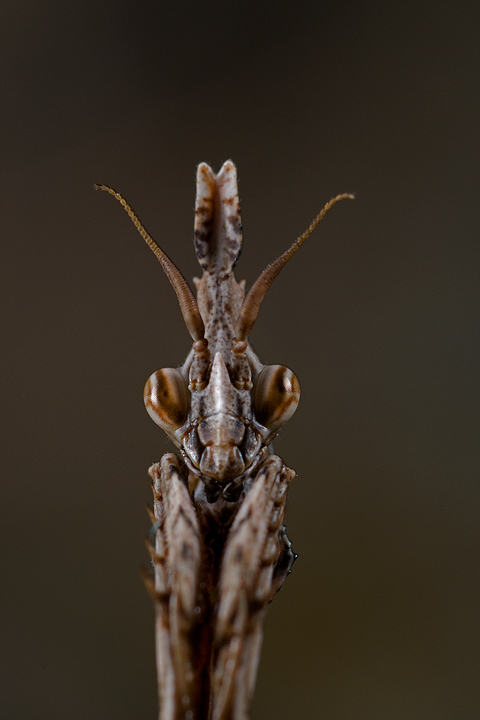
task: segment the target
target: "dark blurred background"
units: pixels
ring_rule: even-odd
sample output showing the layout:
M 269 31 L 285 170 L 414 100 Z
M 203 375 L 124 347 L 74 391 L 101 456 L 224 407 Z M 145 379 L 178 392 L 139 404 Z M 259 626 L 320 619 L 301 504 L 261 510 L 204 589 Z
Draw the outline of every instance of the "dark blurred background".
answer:
M 151 495 L 147 467 L 171 447 L 143 409 L 144 380 L 157 368 L 181 364 L 190 344 L 173 292 L 155 260 L 113 198 L 92 191 L 93 182 L 107 183 L 124 193 L 150 231 L 189 278 L 199 272 L 192 246 L 196 164 L 206 160 L 216 171 L 228 157 L 237 163 L 246 244 L 236 274 L 251 284 L 263 267 L 292 242 L 333 194 L 355 190 L 358 199 L 337 205 L 269 292 L 251 339 L 262 360 L 291 367 L 302 382 L 301 406 L 276 443 L 276 450 L 298 473 L 290 492 L 287 524 L 299 561 L 270 609 L 252 720 L 477 720 L 480 716 L 479 649 L 479 237 L 480 5 L 476 2 L 217 2 L 4 0 L 0 8 L 2 261 L 2 407 L 1 572 L 0 713 L 4 719 L 151 720 L 157 714 L 152 605 L 140 581 L 139 566 L 148 562 L 142 539 L 149 526 L 144 508 Z

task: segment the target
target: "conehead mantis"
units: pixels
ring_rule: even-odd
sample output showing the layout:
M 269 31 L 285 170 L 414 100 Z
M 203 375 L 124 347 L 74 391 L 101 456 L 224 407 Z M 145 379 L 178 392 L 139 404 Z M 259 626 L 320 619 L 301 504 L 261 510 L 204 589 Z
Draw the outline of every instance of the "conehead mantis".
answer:
M 198 166 L 194 240 L 196 254 L 204 275 L 196 280 L 196 299 L 184 276 L 151 237 L 122 196 L 103 184 L 94 186 L 115 196 L 158 259 L 177 296 L 184 321 L 194 343 L 184 363 L 179 368 L 164 368 L 152 374 L 145 385 L 144 400 L 149 415 L 168 434 L 179 454 L 169 453 L 150 468 L 154 492 L 153 525 L 148 547 L 154 567 L 154 577 L 145 580 L 154 601 L 156 616 L 156 656 L 161 720 L 247 720 L 257 673 L 266 607 L 286 579 L 295 558 L 283 524 L 288 487 L 295 474 L 273 452 L 271 444 L 280 429 L 296 411 L 300 396 L 300 384 L 292 371 L 281 365 L 263 365 L 247 341 L 265 296 L 276 277 L 336 202 L 354 195 L 341 193 L 328 202 L 302 235 L 262 272 L 245 296 L 245 281 L 236 282 L 233 271 L 242 247 L 242 229 L 235 165 L 227 160 L 217 175 L 205 162 Z

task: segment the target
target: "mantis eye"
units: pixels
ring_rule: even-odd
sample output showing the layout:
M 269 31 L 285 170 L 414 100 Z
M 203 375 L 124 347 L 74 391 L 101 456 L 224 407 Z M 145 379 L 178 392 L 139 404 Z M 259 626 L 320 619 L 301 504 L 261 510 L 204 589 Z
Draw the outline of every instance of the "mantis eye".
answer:
M 153 373 L 147 381 L 144 391 L 144 400 L 147 411 L 154 422 L 167 432 L 173 432 L 182 426 L 187 418 L 189 407 L 189 394 L 186 381 L 178 370 L 171 368 L 164 368 Z
M 264 366 L 257 379 L 255 385 L 253 399 L 256 420 L 272 432 L 277 430 L 292 417 L 298 405 L 300 397 L 300 386 L 297 378 L 293 372 L 284 366 L 278 365 Z

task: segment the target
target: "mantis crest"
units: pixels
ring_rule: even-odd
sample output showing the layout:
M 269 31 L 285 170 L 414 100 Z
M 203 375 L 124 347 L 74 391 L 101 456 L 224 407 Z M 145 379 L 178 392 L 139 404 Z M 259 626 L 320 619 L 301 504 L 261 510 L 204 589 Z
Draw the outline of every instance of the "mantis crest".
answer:
M 245 281 L 236 282 L 233 271 L 242 247 L 242 230 L 235 165 L 227 160 L 217 175 L 204 162 L 198 166 L 194 238 L 195 251 L 204 275 L 195 281 L 197 298 L 178 269 L 152 239 L 123 197 L 105 185 L 95 186 L 112 194 L 121 204 L 161 264 L 177 296 L 185 323 L 194 343 L 182 367 L 157 370 L 146 382 L 144 398 L 148 413 L 175 444 L 180 454 L 169 453 L 150 468 L 154 497 L 150 549 L 155 577 L 146 581 L 156 606 L 156 652 L 161 720 L 247 720 L 258 667 L 266 608 L 288 574 L 295 558 L 283 524 L 288 486 L 294 474 L 272 450 L 271 443 L 281 427 L 295 412 L 301 395 L 298 380 L 292 371 L 281 365 L 263 365 L 247 341 L 269 286 L 335 202 L 353 195 L 341 194 L 332 199 L 291 247 L 263 271 L 245 297 Z

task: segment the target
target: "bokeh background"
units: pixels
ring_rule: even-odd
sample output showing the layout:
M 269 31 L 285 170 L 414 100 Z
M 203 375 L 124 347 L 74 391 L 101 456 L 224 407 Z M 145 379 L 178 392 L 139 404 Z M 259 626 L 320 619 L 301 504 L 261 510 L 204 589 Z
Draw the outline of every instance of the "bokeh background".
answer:
M 302 232 L 327 199 L 339 192 L 356 191 L 356 201 L 338 204 L 270 290 L 251 338 L 264 362 L 283 363 L 295 370 L 303 390 L 301 406 L 276 443 L 276 451 L 299 473 L 291 489 L 286 525 L 300 559 L 269 613 L 252 720 L 477 720 L 480 716 L 479 649 L 479 345 L 480 5 L 476 2 L 349 2 L 86 0 L 3 0 L 0 10 L 0 54 L 2 414 L 0 715 L 9 719 L 128 720 L 157 716 L 152 605 L 140 581 L 139 564 L 148 564 L 142 538 L 149 526 L 144 508 L 151 495 L 147 467 L 171 447 L 143 409 L 142 385 L 153 370 L 182 363 L 190 344 L 173 292 L 156 262 L 114 199 L 92 190 L 93 181 L 111 184 L 125 195 L 148 228 L 189 278 L 198 273 L 192 242 L 196 164 L 205 160 L 217 170 L 230 157 L 238 166 L 245 244 L 236 275 L 251 284 L 262 268 Z

